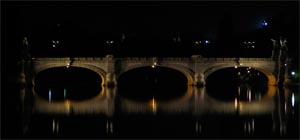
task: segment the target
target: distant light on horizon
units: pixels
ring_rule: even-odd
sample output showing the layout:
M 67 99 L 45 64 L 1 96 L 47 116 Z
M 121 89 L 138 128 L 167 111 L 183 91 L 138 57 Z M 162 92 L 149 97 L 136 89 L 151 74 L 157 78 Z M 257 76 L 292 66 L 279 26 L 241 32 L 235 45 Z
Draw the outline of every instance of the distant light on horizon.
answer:
M 265 27 L 268 26 L 268 23 L 265 21 L 264 20 L 262 24 L 264 28 Z

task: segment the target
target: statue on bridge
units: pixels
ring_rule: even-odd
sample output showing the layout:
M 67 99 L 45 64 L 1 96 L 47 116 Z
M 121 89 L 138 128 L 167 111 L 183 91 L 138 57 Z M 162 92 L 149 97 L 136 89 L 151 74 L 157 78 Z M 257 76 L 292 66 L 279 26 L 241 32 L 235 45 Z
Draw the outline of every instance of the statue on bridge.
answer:
M 28 38 L 26 37 L 23 38 L 22 47 L 21 53 L 22 57 L 21 55 L 22 59 L 23 60 L 29 60 L 31 57 L 30 53 L 30 49 L 28 41 Z
M 285 59 L 287 56 L 287 51 L 288 49 L 286 43 L 287 45 L 287 39 L 281 36 L 280 38 L 279 36 L 279 40 L 276 40 L 272 38 L 271 39 L 273 47 L 272 54 L 272 59 L 279 60 L 283 58 Z

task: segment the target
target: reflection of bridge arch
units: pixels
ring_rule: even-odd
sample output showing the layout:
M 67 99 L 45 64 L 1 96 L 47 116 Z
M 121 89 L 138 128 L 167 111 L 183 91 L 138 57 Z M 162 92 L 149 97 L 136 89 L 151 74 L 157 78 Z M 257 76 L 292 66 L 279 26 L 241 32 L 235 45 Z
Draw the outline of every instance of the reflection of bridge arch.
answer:
M 187 79 L 187 83 L 188 81 L 187 85 L 192 85 L 193 83 L 193 78 L 194 72 L 191 70 L 179 65 L 173 64 L 165 64 L 161 65 L 160 64 L 156 65 L 156 66 L 168 68 L 178 71 L 183 74 Z M 118 78 L 123 74 L 129 71 L 134 69 L 146 67 L 150 67 L 151 65 L 143 63 L 141 64 L 131 65 L 123 68 L 122 72 L 119 74 L 117 78 Z
M 65 101 L 53 101 L 49 102 L 49 101 L 39 96 L 35 91 L 35 90 L 33 86 L 32 89 L 34 97 L 34 106 L 35 112 L 41 113 L 60 114 L 70 114 L 71 112 L 75 114 L 83 114 L 87 113 L 90 114 L 99 113 L 103 113 L 107 115 L 112 115 L 113 109 L 114 111 L 114 106 L 111 105 L 114 104 L 113 98 L 111 97 L 115 91 L 109 91 L 113 89 L 104 88 L 102 85 L 102 89 L 100 93 L 96 96 L 90 99 L 85 100 L 81 101 L 63 100 Z
M 154 99 L 147 101 L 135 101 L 125 98 L 121 98 L 120 103 L 121 101 L 121 109 L 123 112 L 138 113 L 156 112 L 157 109 L 167 112 L 178 112 L 185 111 L 189 110 L 190 106 L 190 103 L 193 98 L 193 87 L 189 85 L 186 91 L 181 97 L 168 101 L 158 101 Z
M 214 98 L 210 96 L 204 91 L 200 92 L 200 97 L 198 103 L 200 103 L 196 105 L 196 110 L 199 110 L 194 113 L 202 114 L 203 112 L 216 113 L 231 113 L 248 114 L 257 114 L 272 113 L 272 110 L 273 112 L 275 106 L 274 97 L 276 93 L 276 87 L 274 86 L 268 86 L 268 90 L 266 94 L 259 100 L 252 100 L 251 102 L 247 101 L 239 101 L 237 100 L 229 102 L 221 101 Z
M 39 67 L 34 69 L 33 77 L 32 80 L 32 84 L 35 85 L 35 76 L 41 72 L 49 69 L 62 67 L 66 67 L 66 63 L 48 63 L 44 64 L 39 64 Z M 102 80 L 101 86 L 102 84 L 102 87 L 105 83 L 106 77 L 105 79 L 106 72 L 98 67 L 92 65 L 86 64 L 82 64 L 74 63 L 76 64 L 71 64 L 73 65 L 69 67 L 73 67 L 84 68 L 90 70 L 98 74 Z
M 276 92 L 276 86 L 269 86 L 267 93 L 260 100 L 248 102 L 244 101 L 238 101 L 226 102 L 217 100 L 209 96 L 206 92 L 205 88 L 193 88 L 193 90 L 189 89 L 182 98 L 173 100 L 168 102 L 158 101 L 152 100 L 144 102 L 133 101 L 128 99 L 122 98 L 120 102 L 121 102 L 121 111 L 129 113 L 150 113 L 155 112 L 158 110 L 169 113 L 194 112 L 195 115 L 200 115 L 210 113 L 217 114 L 219 113 L 224 114 L 234 114 L 238 112 L 240 114 L 262 114 L 271 113 L 274 111 L 275 103 L 273 98 Z
M 239 66 L 240 67 L 250 67 L 254 69 L 263 73 L 268 79 L 268 85 L 272 86 L 273 85 L 277 85 L 276 79 L 274 75 L 272 73 L 265 69 L 256 67 L 255 63 L 251 63 L 247 65 Z M 226 68 L 231 68 L 236 66 L 237 65 L 229 64 L 224 64 L 222 65 L 218 65 L 208 68 L 204 73 L 205 81 L 209 75 L 210 76 L 213 73 L 219 70 Z

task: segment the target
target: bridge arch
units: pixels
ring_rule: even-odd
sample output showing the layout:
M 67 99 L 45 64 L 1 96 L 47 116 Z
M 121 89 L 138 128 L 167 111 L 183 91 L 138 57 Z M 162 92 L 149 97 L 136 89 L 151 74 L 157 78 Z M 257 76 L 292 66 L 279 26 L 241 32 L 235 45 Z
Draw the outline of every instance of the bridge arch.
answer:
M 277 85 L 277 81 L 275 76 L 272 73 L 265 69 L 257 67 L 250 65 L 251 66 L 245 65 L 241 66 L 242 67 L 251 67 L 258 71 L 262 72 L 268 79 L 268 85 L 272 86 Z M 222 69 L 227 68 L 235 67 L 237 65 L 228 64 L 225 64 L 221 65 L 217 65 L 209 68 L 205 71 L 204 72 L 204 78 L 206 82 L 208 76 L 209 76 L 213 73 L 217 71 Z
M 84 68 L 90 70 L 96 73 L 101 77 L 102 81 L 101 86 L 103 86 L 106 82 L 106 77 L 105 79 L 106 72 L 103 70 L 93 65 L 85 64 L 74 64 L 71 66 L 69 67 L 73 67 Z M 34 87 L 35 83 L 35 79 L 36 75 L 37 75 L 41 72 L 51 68 L 67 67 L 66 66 L 66 65 L 64 62 L 63 64 L 59 63 L 53 63 L 55 64 L 51 63 L 53 64 L 44 64 L 40 65 L 34 69 L 34 72 L 32 78 L 32 83 Z
M 174 70 L 178 71 L 184 75 L 187 79 L 187 85 L 193 85 L 194 77 L 193 79 L 194 72 L 191 70 L 185 67 L 179 65 L 171 64 L 164 64 L 162 65 L 160 64 L 155 65 L 159 67 L 170 68 Z M 118 80 L 120 76 L 126 72 L 137 68 L 148 67 L 152 65 L 146 64 L 135 64 L 137 65 L 128 66 L 124 68 L 123 69 L 119 74 L 118 76 L 117 74 L 117 78 Z

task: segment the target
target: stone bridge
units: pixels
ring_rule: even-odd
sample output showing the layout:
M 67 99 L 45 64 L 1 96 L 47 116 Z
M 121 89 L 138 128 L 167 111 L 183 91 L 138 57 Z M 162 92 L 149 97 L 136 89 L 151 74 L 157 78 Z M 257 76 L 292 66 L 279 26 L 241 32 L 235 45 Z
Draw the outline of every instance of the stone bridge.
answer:
M 27 65 L 30 64 L 30 70 L 24 73 L 31 75 L 30 78 L 34 86 L 34 79 L 35 75 L 42 71 L 50 68 L 61 67 L 79 67 L 88 69 L 93 71 L 100 75 L 103 81 L 102 85 L 116 85 L 119 77 L 124 73 L 128 71 L 136 68 L 145 67 L 151 67 L 155 68 L 156 66 L 165 67 L 171 68 L 180 72 L 186 76 L 189 85 L 205 85 L 206 80 L 209 75 L 221 69 L 231 67 L 250 67 L 263 73 L 267 76 L 268 80 L 268 85 L 277 85 L 278 81 L 277 74 L 278 76 L 278 61 L 270 58 L 204 58 L 198 55 L 193 56 L 188 58 L 182 58 L 166 57 L 160 58 L 156 57 L 138 58 L 115 58 L 111 55 L 107 55 L 106 57 L 96 58 L 88 57 L 74 58 L 65 57 L 55 58 L 34 58 L 29 62 L 27 62 Z

